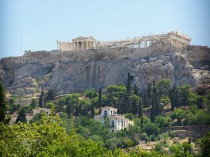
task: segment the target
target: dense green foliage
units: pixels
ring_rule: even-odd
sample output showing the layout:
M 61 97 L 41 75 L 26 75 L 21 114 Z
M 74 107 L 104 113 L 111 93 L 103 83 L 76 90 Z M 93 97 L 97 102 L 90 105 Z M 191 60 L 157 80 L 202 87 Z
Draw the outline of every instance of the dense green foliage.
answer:
M 117 85 L 111 85 L 104 88 L 100 88 L 98 92 L 94 89 L 89 89 L 81 93 L 73 93 L 62 96 L 56 99 L 54 91 L 50 90 L 46 93 L 42 90 L 39 99 L 39 103 L 36 99 L 32 99 L 31 103 L 22 107 L 16 103 L 18 98 L 13 97 L 7 101 L 7 109 L 11 114 L 15 112 L 19 113 L 17 120 L 19 123 L 7 126 L 1 123 L 0 138 L 0 156 L 82 156 L 144 156 L 167 156 L 171 155 L 177 157 L 192 156 L 190 143 L 178 144 L 173 144 L 170 148 L 170 154 L 163 154 L 163 148 L 164 142 L 158 144 L 154 147 L 154 151 L 149 152 L 139 149 L 131 148 L 137 145 L 142 141 L 156 141 L 160 140 L 160 131 L 166 127 L 209 124 L 210 122 L 210 95 L 199 95 L 191 90 L 190 86 L 186 85 L 177 87 L 176 85 L 172 86 L 169 79 L 160 80 L 148 85 L 148 88 L 144 91 L 139 91 L 138 87 L 132 83 L 133 78 L 129 73 L 126 85 L 121 84 Z M 103 125 L 93 119 L 94 115 L 100 113 L 100 107 L 109 105 L 118 108 L 118 113 L 122 114 L 127 118 L 134 121 L 134 125 L 115 133 L 110 131 L 110 123 L 108 117 Z M 26 122 L 25 115 L 38 106 L 49 108 L 60 114 L 60 118 L 53 116 L 48 117 L 39 115 L 35 116 L 30 124 L 23 124 L 22 122 Z M 208 143 L 209 138 L 208 136 L 200 141 L 203 156 L 208 151 L 209 147 Z
M 0 81 L 0 122 L 3 122 L 5 118 L 6 112 L 6 104 L 5 95 L 5 91 L 4 91 L 2 83 Z

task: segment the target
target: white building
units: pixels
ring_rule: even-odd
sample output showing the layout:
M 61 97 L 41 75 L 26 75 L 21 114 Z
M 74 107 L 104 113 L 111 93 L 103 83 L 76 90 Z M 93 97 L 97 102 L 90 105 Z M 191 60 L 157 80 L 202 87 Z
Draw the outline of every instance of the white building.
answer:
M 101 108 L 101 114 L 94 117 L 96 121 L 98 121 L 102 123 L 103 124 L 105 120 L 105 117 L 109 118 L 110 122 L 110 131 L 115 132 L 120 131 L 118 130 L 124 129 L 131 125 L 133 125 L 133 121 L 131 121 L 123 116 L 124 115 L 117 114 L 117 109 L 109 106 L 106 106 Z

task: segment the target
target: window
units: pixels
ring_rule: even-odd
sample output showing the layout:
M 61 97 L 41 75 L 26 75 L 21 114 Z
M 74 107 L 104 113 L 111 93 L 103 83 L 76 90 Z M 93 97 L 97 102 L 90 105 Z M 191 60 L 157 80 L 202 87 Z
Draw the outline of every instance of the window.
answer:
M 112 119 L 112 127 L 114 127 L 114 121 Z
M 107 116 L 107 111 L 105 109 L 104 114 L 104 116 Z

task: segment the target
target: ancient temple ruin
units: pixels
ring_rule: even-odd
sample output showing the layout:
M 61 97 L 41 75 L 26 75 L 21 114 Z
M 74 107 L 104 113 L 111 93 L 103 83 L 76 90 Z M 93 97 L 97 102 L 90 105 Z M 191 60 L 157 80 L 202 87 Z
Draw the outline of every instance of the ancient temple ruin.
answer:
M 74 39 L 73 38 L 71 42 L 67 42 L 57 41 L 57 49 L 63 51 L 79 50 L 85 50 L 92 49 L 96 49 L 99 44 L 99 42 L 98 42 L 91 36 L 87 37 L 78 37 Z
M 188 45 L 190 45 L 191 38 L 184 34 L 176 31 L 171 31 L 173 32 L 168 32 L 167 34 L 163 34 L 146 36 L 136 37 L 132 39 L 115 41 L 101 42 L 97 41 L 92 37 L 91 36 L 87 37 L 79 37 L 74 39 L 73 38 L 71 42 L 65 42 L 57 41 L 57 49 L 63 51 L 68 51 L 77 50 L 77 51 L 81 50 L 85 50 L 101 48 L 109 48 L 122 47 L 141 48 L 146 48 L 150 46 L 155 43 L 160 42 L 170 43 L 174 46 L 179 47 L 184 47 Z

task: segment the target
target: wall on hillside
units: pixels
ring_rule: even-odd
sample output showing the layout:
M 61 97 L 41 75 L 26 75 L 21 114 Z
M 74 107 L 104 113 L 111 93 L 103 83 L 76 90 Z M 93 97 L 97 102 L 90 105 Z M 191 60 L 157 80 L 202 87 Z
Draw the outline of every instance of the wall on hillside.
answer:
M 24 86 L 28 88 L 34 88 L 30 91 L 36 91 L 34 86 L 30 84 L 24 85 L 25 80 L 34 80 L 31 82 L 37 82 L 35 87 L 40 89 L 43 85 L 47 89 L 53 89 L 57 91 L 57 94 L 65 94 L 74 91 L 81 91 L 90 88 L 98 89 L 99 87 L 103 87 L 114 84 L 125 83 L 127 78 L 127 73 L 130 72 L 134 77 L 134 83 L 137 84 L 140 89 L 145 89 L 148 83 L 166 78 L 170 78 L 172 82 L 178 85 L 188 84 L 195 85 L 200 81 L 194 77 L 193 68 L 187 59 L 188 58 L 193 62 L 197 56 L 192 54 L 196 51 L 200 51 L 200 47 L 187 50 L 187 49 L 176 48 L 167 44 L 163 45 L 160 43 L 147 48 L 138 49 L 121 47 L 121 48 L 76 51 L 62 52 L 57 51 L 49 52 L 45 51 L 31 52 L 27 52 L 23 55 L 25 56 L 4 58 L 0 62 L 0 81 L 4 82 L 5 86 L 13 93 L 17 93 L 17 87 L 22 95 L 25 90 Z M 201 47 L 201 51 L 205 54 L 206 52 Z M 204 59 L 205 57 L 200 57 L 200 59 Z M 17 85 L 21 82 L 21 86 Z

